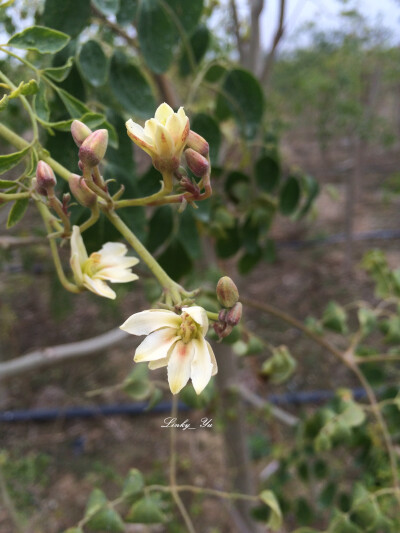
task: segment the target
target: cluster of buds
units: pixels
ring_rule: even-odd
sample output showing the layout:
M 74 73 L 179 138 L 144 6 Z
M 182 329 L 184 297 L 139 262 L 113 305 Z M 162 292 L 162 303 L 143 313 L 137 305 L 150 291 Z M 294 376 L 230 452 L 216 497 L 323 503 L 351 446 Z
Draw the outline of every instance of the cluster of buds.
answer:
M 82 177 L 75 174 L 72 175 L 69 182 L 71 191 L 74 196 L 79 203 L 87 207 L 92 207 L 96 201 L 97 194 L 102 190 L 107 195 L 107 186 L 102 177 L 98 168 L 105 155 L 108 144 L 108 132 L 105 128 L 93 131 L 83 123 L 78 120 L 74 120 L 71 126 L 71 133 L 74 140 L 79 149 L 79 167 L 83 174 Z
M 214 329 L 220 339 L 227 337 L 232 331 L 235 326 L 239 324 L 242 314 L 242 305 L 239 301 L 239 293 L 235 284 L 230 277 L 224 276 L 218 282 L 216 290 L 218 301 L 224 308 L 219 313 L 218 318 L 218 322 L 214 323 Z
M 33 187 L 35 188 L 36 192 L 45 197 L 47 197 L 47 201 L 50 208 L 57 213 L 63 223 L 64 229 L 63 233 L 66 237 L 70 232 L 69 214 L 68 209 L 71 196 L 68 192 L 64 194 L 61 201 L 57 198 L 54 190 L 57 183 L 56 178 L 52 169 L 45 161 L 40 160 L 37 165 L 36 172 L 36 176 L 32 181 Z

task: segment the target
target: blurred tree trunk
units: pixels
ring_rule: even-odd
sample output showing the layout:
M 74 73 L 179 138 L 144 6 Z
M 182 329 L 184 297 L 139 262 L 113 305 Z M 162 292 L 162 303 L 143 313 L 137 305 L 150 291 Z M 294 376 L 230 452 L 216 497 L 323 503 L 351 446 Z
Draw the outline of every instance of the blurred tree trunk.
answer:
M 222 423 L 226 464 L 230 475 L 231 485 L 227 490 L 247 494 L 254 494 L 254 485 L 246 438 L 245 408 L 239 390 L 237 358 L 232 351 L 230 345 L 221 343 L 217 352 L 218 372 L 216 378 L 219 395 L 218 400 L 218 411 L 219 419 Z M 238 512 L 242 521 L 249 533 L 257 532 L 257 526 L 250 517 L 251 504 L 244 500 L 238 500 L 232 504 Z

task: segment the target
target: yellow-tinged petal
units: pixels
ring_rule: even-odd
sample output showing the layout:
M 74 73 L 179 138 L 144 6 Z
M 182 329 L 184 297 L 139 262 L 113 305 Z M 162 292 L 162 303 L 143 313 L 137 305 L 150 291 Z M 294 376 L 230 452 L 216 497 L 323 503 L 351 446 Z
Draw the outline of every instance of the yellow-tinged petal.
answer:
M 167 366 L 168 362 L 168 357 L 167 357 L 153 361 L 150 361 L 148 365 L 148 367 L 150 370 L 154 370 Z
M 181 121 L 177 115 L 175 114 L 174 114 L 168 117 L 166 124 L 166 128 L 171 135 L 176 147 L 180 141 L 182 133 L 182 126 Z
M 169 357 L 168 366 L 168 379 L 170 388 L 172 393 L 175 394 L 179 393 L 182 388 L 187 384 L 191 374 L 191 368 L 194 351 L 194 346 L 192 342 L 186 344 L 179 340 L 174 347 Z
M 165 125 L 167 120 L 170 116 L 174 114 L 173 110 L 168 104 L 164 102 L 157 109 L 155 113 L 155 119 Z
M 81 265 L 88 259 L 88 255 L 81 235 L 80 230 L 78 226 L 73 226 L 70 244 L 71 246 L 71 255 L 76 254 L 78 257 Z
M 101 249 L 100 249 L 98 253 L 104 258 L 108 256 L 117 257 L 119 260 L 119 256 L 124 256 L 127 252 L 128 250 L 125 244 L 121 243 L 113 242 L 108 242 L 104 244 L 103 245 Z
M 152 332 L 161 328 L 168 327 L 178 329 L 181 323 L 181 317 L 171 311 L 159 309 L 153 309 L 144 311 L 131 315 L 119 328 L 133 335 L 148 335 Z
M 83 275 L 80 261 L 79 257 L 77 253 L 73 253 L 71 256 L 70 261 L 71 268 L 74 276 L 75 281 L 79 287 L 83 285 Z
M 201 337 L 192 341 L 195 351 L 191 367 L 191 377 L 194 388 L 197 394 L 201 393 L 209 382 L 211 378 L 213 370 L 213 366 L 208 348 L 204 338 Z
M 212 366 L 212 376 L 214 376 L 218 371 L 217 361 L 216 360 L 215 355 L 212 348 L 210 344 L 206 341 L 206 343 L 209 353 Z
M 174 143 L 172 138 L 166 127 L 161 124 L 158 124 L 156 129 L 154 138 L 156 149 L 157 154 L 162 157 L 169 158 L 175 155 Z
M 114 267 L 105 268 L 96 273 L 93 277 L 95 279 L 107 280 L 113 283 L 124 283 L 134 281 L 138 279 L 138 276 L 130 271 L 124 268 Z
M 208 328 L 208 318 L 206 312 L 202 307 L 198 306 L 194 306 L 190 307 L 186 307 L 182 308 L 182 311 L 187 313 L 197 324 L 201 326 L 203 335 L 207 334 Z
M 167 327 L 153 332 L 146 337 L 138 347 L 135 353 L 134 360 L 135 362 L 152 361 L 166 357 L 170 348 L 181 338 L 176 335 L 176 329 Z
M 129 137 L 139 146 L 150 155 L 154 153 L 153 139 L 147 135 L 142 127 L 138 124 L 129 119 L 126 123 L 127 132 Z
M 111 299 L 116 299 L 116 294 L 105 282 L 100 279 L 94 279 L 84 273 L 83 280 L 83 285 L 89 290 L 100 296 L 102 296 Z

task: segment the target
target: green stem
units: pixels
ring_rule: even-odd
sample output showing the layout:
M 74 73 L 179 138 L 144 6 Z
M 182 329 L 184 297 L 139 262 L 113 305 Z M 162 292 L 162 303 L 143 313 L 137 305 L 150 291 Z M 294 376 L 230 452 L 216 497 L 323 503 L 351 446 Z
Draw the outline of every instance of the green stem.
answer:
M 12 193 L 8 194 L 4 193 L 0 193 L 0 200 L 5 201 L 9 201 L 16 200 L 29 197 L 32 194 L 29 192 L 22 192 L 18 193 Z
M 259 502 L 260 498 L 257 496 L 232 492 L 227 492 L 214 489 L 203 488 L 190 485 L 176 485 L 175 488 L 178 492 L 191 492 L 193 493 L 214 496 L 226 499 L 238 499 L 250 501 Z M 169 486 L 159 485 L 151 485 L 145 488 L 149 491 L 157 491 L 170 492 L 171 488 Z
M 77 294 L 81 292 L 79 288 L 68 280 L 65 275 L 58 252 L 57 245 L 54 239 L 50 237 L 50 246 L 53 259 L 57 274 L 60 281 L 64 288 L 69 291 Z M 43 219 L 48 233 L 52 232 L 51 231 L 50 218 L 52 216 L 48 211 L 45 205 L 38 201 L 37 204 L 38 209 Z
M 100 215 L 98 206 L 97 202 L 96 202 L 91 211 L 91 215 L 88 220 L 87 220 L 83 223 L 80 226 L 80 230 L 81 234 L 95 224 L 99 218 L 99 214 Z
M 105 209 L 104 208 L 104 213 L 110 221 L 118 230 L 137 253 L 148 267 L 153 274 L 158 280 L 163 288 L 170 293 L 173 302 L 177 304 L 181 302 L 180 286 L 172 280 L 164 270 L 158 263 L 134 234 L 115 212 Z

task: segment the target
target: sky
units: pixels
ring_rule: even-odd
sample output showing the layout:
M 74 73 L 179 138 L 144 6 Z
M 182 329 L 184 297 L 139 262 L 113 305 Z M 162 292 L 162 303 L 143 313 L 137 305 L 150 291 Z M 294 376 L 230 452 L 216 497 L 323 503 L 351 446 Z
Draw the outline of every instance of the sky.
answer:
M 338 0 L 287 0 L 287 19 L 285 40 L 281 43 L 283 48 L 290 48 L 290 43 L 299 28 L 307 22 L 315 21 L 320 29 L 334 29 L 339 23 L 338 15 L 342 9 L 352 9 L 355 5 L 372 25 L 380 20 L 382 24 L 393 32 L 393 38 L 396 43 L 396 35 L 399 36 L 397 43 L 400 39 L 400 0 L 350 0 L 345 3 Z M 266 6 L 263 11 L 261 17 L 262 40 L 263 48 L 268 49 L 277 24 L 279 0 L 265 0 Z

